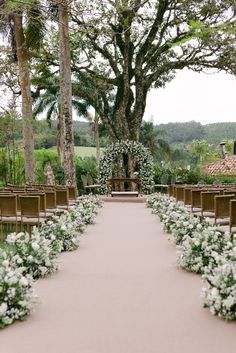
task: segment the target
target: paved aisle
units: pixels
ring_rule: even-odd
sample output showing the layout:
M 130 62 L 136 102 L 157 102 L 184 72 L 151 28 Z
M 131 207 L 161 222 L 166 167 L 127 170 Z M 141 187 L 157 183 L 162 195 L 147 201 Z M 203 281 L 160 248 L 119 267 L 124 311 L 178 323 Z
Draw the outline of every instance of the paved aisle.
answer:
M 37 281 L 37 291 L 43 301 L 34 314 L 30 316 L 26 322 L 15 324 L 0 332 L 0 353 L 7 353 L 178 353 L 235 353 L 236 345 L 236 324 L 225 322 L 211 315 L 207 309 L 202 309 L 199 294 L 201 286 L 200 277 L 176 269 L 174 246 L 167 241 L 167 236 L 162 232 L 157 216 L 152 215 L 150 210 L 145 208 L 144 204 L 109 203 L 105 205 L 95 225 L 89 227 L 86 236 L 81 239 L 81 246 L 79 251 L 61 256 L 61 270 L 53 278 Z

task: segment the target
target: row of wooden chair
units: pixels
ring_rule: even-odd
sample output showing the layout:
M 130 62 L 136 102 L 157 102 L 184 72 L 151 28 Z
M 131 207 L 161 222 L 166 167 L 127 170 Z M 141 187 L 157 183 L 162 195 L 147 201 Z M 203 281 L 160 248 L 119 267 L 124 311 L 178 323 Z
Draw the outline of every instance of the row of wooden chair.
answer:
M 199 188 L 199 186 L 191 186 L 176 186 L 175 188 L 176 202 L 182 202 L 185 206 L 189 208 L 192 213 L 197 216 L 202 220 L 207 217 L 211 219 L 213 224 L 217 225 L 219 230 L 223 231 L 228 230 L 232 233 L 232 232 L 236 232 L 236 188 L 231 188 L 229 189 L 224 186 L 220 186 L 216 188 L 212 187 L 207 188 L 206 186 Z M 225 229 L 227 225 L 228 229 Z
M 60 187 L 58 188 L 41 188 L 35 189 L 31 188 L 29 189 L 25 188 L 19 189 L 15 188 L 0 190 L 0 215 L 1 237 L 3 234 L 3 226 L 10 227 L 16 231 L 25 229 L 25 226 L 30 234 L 32 226 L 39 226 L 47 218 L 51 217 L 55 214 L 59 214 L 70 208 L 76 201 L 76 193 L 75 188 Z
M 13 185 L 2 188 L 0 188 L 0 194 L 6 192 L 19 193 L 45 191 L 67 190 L 68 190 L 68 194 L 69 200 L 76 200 L 78 196 L 76 187 L 72 186 L 68 186 L 58 185 L 54 186 L 50 185 L 40 185 L 36 184 L 38 185 L 24 186 L 13 186 Z

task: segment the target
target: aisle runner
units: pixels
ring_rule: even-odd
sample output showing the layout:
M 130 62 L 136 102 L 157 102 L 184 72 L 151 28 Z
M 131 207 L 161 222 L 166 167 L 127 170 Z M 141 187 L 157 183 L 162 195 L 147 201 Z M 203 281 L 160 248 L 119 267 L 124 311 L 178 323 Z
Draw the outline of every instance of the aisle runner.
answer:
M 0 333 L 0 348 L 3 353 L 142 353 L 204 353 L 209 352 L 220 353 L 224 351 L 231 353 L 235 352 L 235 324 L 228 324 L 214 317 L 207 311 L 201 308 L 200 292 L 201 282 L 199 277 L 177 269 L 175 264 L 176 256 L 174 246 L 168 242 L 166 234 L 163 233 L 157 216 L 151 214 L 150 209 L 146 209 L 144 204 L 112 203 L 105 205 L 93 226 L 89 226 L 85 237 L 81 239 L 79 251 L 61 255 L 61 270 L 52 278 L 37 282 L 37 291 L 42 299 L 42 303 L 33 315 L 25 322 L 15 324 Z

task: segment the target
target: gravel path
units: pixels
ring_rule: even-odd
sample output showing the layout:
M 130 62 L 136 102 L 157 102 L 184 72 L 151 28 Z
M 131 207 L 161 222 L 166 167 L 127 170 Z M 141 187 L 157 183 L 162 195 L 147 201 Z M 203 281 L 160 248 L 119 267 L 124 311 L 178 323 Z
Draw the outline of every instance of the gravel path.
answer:
M 167 239 L 167 235 L 163 233 L 158 217 L 151 214 L 150 209 L 146 209 L 144 204 L 132 203 L 110 203 L 105 205 L 98 217 L 95 225 L 89 226 L 85 235 L 81 239 L 79 251 L 60 255 L 61 270 L 51 278 L 37 281 L 36 289 L 41 299 L 41 303 L 36 310 L 25 322 L 16 323 L 0 332 L 0 353 L 7 353 L 186 353 L 235 353 L 236 345 L 236 323 L 228 323 L 210 314 L 208 309 L 201 308 L 200 290 L 202 285 L 200 277 L 176 268 L 175 248 Z

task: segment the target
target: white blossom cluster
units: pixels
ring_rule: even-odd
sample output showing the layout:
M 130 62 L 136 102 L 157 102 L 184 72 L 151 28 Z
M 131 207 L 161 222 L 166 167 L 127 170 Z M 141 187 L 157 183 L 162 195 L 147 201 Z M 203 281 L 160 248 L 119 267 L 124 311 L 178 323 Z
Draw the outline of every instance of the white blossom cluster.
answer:
M 158 214 L 163 224 L 164 230 L 173 235 L 174 240 L 177 245 L 177 261 L 180 266 L 185 269 L 197 273 L 201 273 L 205 284 L 201 294 L 203 301 L 204 307 L 209 307 L 211 313 L 228 320 L 236 319 L 236 237 L 232 237 L 229 233 L 222 233 L 218 231 L 206 221 L 201 223 L 199 219 L 192 216 L 190 212 L 184 207 L 179 205 L 174 199 L 162 194 L 152 194 L 147 201 L 147 206 L 153 209 L 153 213 Z
M 4 251 L 0 249 L 0 328 L 3 328 L 17 320 L 23 320 L 32 310 L 36 301 L 36 297 L 33 292 L 32 288 L 33 282 L 33 278 L 29 274 L 25 275 L 25 268 L 21 266 L 20 262 L 17 267 L 8 257 L 8 254 Z
M 70 251 L 78 248 L 78 236 L 84 229 L 86 225 L 94 222 L 94 218 L 102 204 L 101 200 L 95 196 L 90 196 L 80 202 L 60 216 L 54 216 L 52 220 L 48 220 L 40 229 L 34 227 L 30 235 L 24 232 L 8 234 L 3 251 L 0 247 L 0 329 L 10 324 L 16 320 L 22 320 L 31 312 L 35 302 L 35 296 L 32 289 L 33 281 L 38 278 L 46 276 L 54 272 L 58 269 L 57 257 L 61 251 Z
M 205 307 L 209 307 L 212 314 L 217 315 L 227 320 L 236 320 L 236 247 L 235 245 L 236 241 L 235 236 L 232 240 L 231 246 L 229 245 L 228 249 L 221 255 L 215 253 L 215 260 L 217 265 L 213 267 L 209 266 L 205 269 L 203 277 L 204 285 L 201 295 L 203 299 L 203 303 Z
M 110 145 L 104 152 L 100 159 L 99 166 L 99 182 L 101 186 L 101 191 L 104 195 L 107 191 L 106 181 L 110 178 L 112 167 L 113 162 L 123 153 L 130 154 L 134 156 L 135 160 L 140 167 L 139 172 L 137 177 L 141 180 L 142 184 L 142 188 L 143 192 L 149 194 L 152 190 L 154 184 L 153 177 L 153 159 L 149 151 L 140 143 L 134 141 L 130 141 L 120 141 L 116 143 Z
M 217 264 L 216 259 L 219 255 L 232 248 L 232 243 L 230 240 L 230 234 L 224 234 L 215 230 L 213 227 L 203 229 L 199 229 L 199 231 L 194 232 L 191 236 L 187 235 L 183 238 L 182 244 L 177 247 L 177 261 L 180 266 L 185 269 L 192 272 L 199 273 L 203 274 L 207 267 L 214 268 Z
M 44 236 L 46 238 L 50 240 L 52 235 L 55 237 L 52 243 L 52 247 L 55 253 L 63 251 L 72 251 L 77 249 L 79 245 L 79 241 L 78 237 L 84 230 L 86 225 L 93 223 L 96 215 L 98 211 L 98 208 L 102 206 L 101 200 L 95 196 L 89 196 L 89 197 L 79 201 L 75 206 L 66 211 L 60 216 L 55 216 L 49 221 L 41 227 L 40 231 Z
M 52 250 L 51 244 L 56 236 L 52 234 L 50 240 L 44 237 L 43 233 L 40 232 L 38 228 L 34 227 L 32 231 L 31 235 L 23 232 L 19 233 L 13 233 L 7 236 L 6 243 L 8 244 L 7 251 L 12 263 L 16 266 L 21 265 L 25 269 L 23 273 L 30 273 L 34 279 L 46 276 L 54 272 L 58 269 L 57 259 Z
M 188 210 L 187 208 L 177 203 L 174 198 L 170 198 L 163 194 L 157 193 L 150 196 L 147 202 L 147 206 L 152 208 L 152 212 L 159 215 L 162 222 L 164 231 L 168 233 L 172 234 L 174 243 L 178 245 L 182 244 L 183 239 L 186 235 L 191 237 L 195 232 L 210 227 L 209 222 L 205 221 L 201 223 L 198 217 L 194 217 Z

